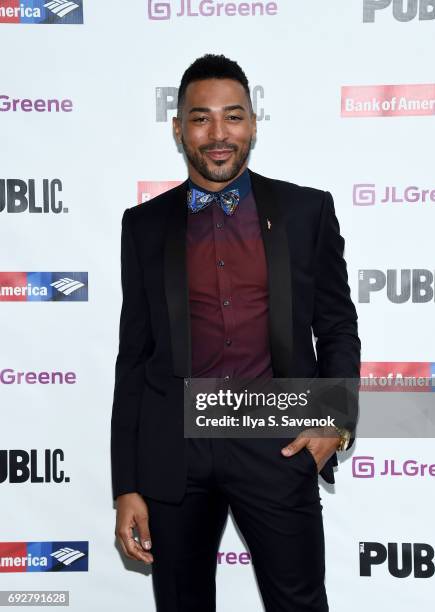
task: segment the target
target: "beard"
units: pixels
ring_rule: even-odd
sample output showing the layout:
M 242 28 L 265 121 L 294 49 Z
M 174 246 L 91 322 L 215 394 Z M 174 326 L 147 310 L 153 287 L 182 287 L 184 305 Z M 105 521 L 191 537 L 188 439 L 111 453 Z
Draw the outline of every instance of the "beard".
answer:
M 204 179 L 214 182 L 228 182 L 234 179 L 239 173 L 248 158 L 252 142 L 252 139 L 245 145 L 241 147 L 233 144 L 221 143 L 217 143 L 211 146 L 201 146 L 197 151 L 187 146 L 183 138 L 181 138 L 182 145 L 186 156 L 189 162 Z M 228 162 L 224 160 L 207 160 L 204 155 L 206 151 L 218 150 L 221 149 L 232 149 L 235 153 L 234 161 L 227 166 Z

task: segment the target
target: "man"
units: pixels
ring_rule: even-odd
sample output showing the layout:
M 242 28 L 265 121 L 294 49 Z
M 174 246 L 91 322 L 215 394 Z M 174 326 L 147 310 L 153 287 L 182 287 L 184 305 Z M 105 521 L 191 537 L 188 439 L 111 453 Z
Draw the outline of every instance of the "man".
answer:
M 248 545 L 265 609 L 269 612 L 325 612 L 328 608 L 324 584 L 324 542 L 317 473 L 330 483 L 334 481 L 333 466 L 337 464 L 335 451 L 349 443 L 349 432 L 299 436 L 295 439 L 185 439 L 183 428 L 184 378 L 359 377 L 360 356 L 357 317 L 350 296 L 341 238 L 330 193 L 263 177 L 247 169 L 248 156 L 257 130 L 246 77 L 238 64 L 222 56 L 207 55 L 194 62 L 184 73 L 179 90 L 178 113 L 173 125 L 177 142 L 181 144 L 187 158 L 189 177 L 182 185 L 124 213 L 121 246 L 123 296 L 112 421 L 112 476 L 117 508 L 116 534 L 127 557 L 153 564 L 153 581 L 157 611 L 212 612 L 215 608 L 216 555 L 229 507 Z M 133 528 L 138 529 L 139 541 L 133 537 Z

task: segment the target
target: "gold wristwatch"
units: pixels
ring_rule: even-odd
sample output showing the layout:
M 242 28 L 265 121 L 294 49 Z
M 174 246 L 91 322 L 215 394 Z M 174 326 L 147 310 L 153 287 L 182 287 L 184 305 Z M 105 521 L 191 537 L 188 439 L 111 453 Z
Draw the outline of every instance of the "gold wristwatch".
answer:
M 339 444 L 337 448 L 337 451 L 343 451 L 347 450 L 348 447 L 350 442 L 351 436 L 351 434 L 347 429 L 338 427 L 334 425 L 335 430 L 336 430 L 339 435 L 340 440 Z

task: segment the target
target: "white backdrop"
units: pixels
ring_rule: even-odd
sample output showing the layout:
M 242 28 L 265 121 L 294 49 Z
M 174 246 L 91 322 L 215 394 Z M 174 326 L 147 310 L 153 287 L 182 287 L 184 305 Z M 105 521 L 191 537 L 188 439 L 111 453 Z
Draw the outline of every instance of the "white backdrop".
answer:
M 117 611 L 124 604 L 132 612 L 154 609 L 150 577 L 141 565 L 123 560 L 115 546 L 109 458 L 110 420 L 121 295 L 119 262 L 120 220 L 124 209 L 137 203 L 138 181 L 152 182 L 146 189 L 161 191 L 167 181 L 184 181 L 187 171 L 170 132 L 173 110 L 163 111 L 168 89 L 177 87 L 184 70 L 195 58 L 207 52 L 222 53 L 240 62 L 257 93 L 258 137 L 249 167 L 261 174 L 327 190 L 333 194 L 346 248 L 350 285 L 358 313 L 364 360 L 370 373 L 431 373 L 434 358 L 433 299 L 418 302 L 418 287 L 404 303 L 392 303 L 385 288 L 372 292 L 369 303 L 359 303 L 360 282 L 370 282 L 370 270 L 424 270 L 434 273 L 432 239 L 435 208 L 433 157 L 435 83 L 433 75 L 435 17 L 427 0 L 394 1 L 380 11 L 381 2 L 366 0 L 279 0 L 275 2 L 226 2 L 228 12 L 256 10 L 257 16 L 177 16 L 182 0 L 149 4 L 146 0 L 83 0 L 84 24 L 0 23 L 0 272 L 63 272 L 60 277 L 78 278 L 73 272 L 88 272 L 88 300 L 20 303 L 0 294 L 1 329 L 0 372 L 75 372 L 75 384 L 7 384 L 0 381 L 0 591 L 69 590 L 71 608 L 80 612 Z M 360 576 L 359 542 L 399 545 L 399 568 L 403 543 L 435 545 L 433 531 L 434 475 L 361 477 L 356 466 L 358 456 L 373 456 L 377 471 L 386 459 L 434 464 L 433 440 L 401 440 L 360 439 L 338 468 L 335 487 L 321 487 L 327 550 L 327 583 L 331 612 L 381 610 L 389 604 L 400 612 L 433 610 L 435 576 L 415 578 L 413 565 L 409 577 L 394 578 L 386 561 L 373 567 L 371 576 Z M 251 567 L 222 554 L 218 570 L 218 610 L 262 609 Z M 13 572 L 4 559 L 25 549 L 28 542 L 53 542 L 53 552 L 66 545 L 83 552 L 83 541 L 89 545 L 88 557 L 81 557 L 83 572 L 61 563 L 59 571 L 42 573 L 26 566 Z M 368 86 L 372 107 L 394 96 L 426 99 L 419 114 L 408 107 L 367 117 L 359 110 L 342 117 L 342 86 Z M 37 205 L 43 201 L 43 180 L 61 180 L 64 213 L 11 212 L 14 184 L 34 179 Z M 38 456 L 38 468 L 23 482 L 15 482 L 6 460 L 14 449 Z M 62 482 L 34 482 L 43 473 L 44 449 L 63 449 Z M 244 546 L 230 521 L 221 544 L 222 553 L 244 553 Z M 72 112 L 34 111 L 36 99 L 72 100 Z M 0 288 L 21 282 L 26 277 L 0 274 Z M 415 202 L 396 202 L 410 186 L 419 188 Z M 44 7 L 44 2 L 0 2 L 0 10 L 11 6 Z M 386 187 L 397 189 L 391 201 L 381 202 Z M 31 100 L 7 110 L 10 99 Z M 201 4 L 204 11 L 218 8 L 213 0 Z M 191 0 L 191 12 L 199 11 L 200 1 Z M 388 278 L 389 291 L 394 290 L 391 272 Z M 267 5 L 270 14 L 258 14 Z

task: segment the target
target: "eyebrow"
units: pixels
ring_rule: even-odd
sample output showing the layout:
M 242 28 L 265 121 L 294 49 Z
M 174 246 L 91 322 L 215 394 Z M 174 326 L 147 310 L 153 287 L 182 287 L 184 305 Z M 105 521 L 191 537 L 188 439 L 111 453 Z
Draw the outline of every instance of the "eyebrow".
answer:
M 240 110 L 246 112 L 246 110 L 243 106 L 239 104 L 234 104 L 236 105 L 231 105 L 223 107 L 224 112 L 225 111 L 229 111 Z M 199 112 L 211 112 L 211 109 L 207 107 L 193 107 L 189 110 L 189 115 L 190 113 Z

